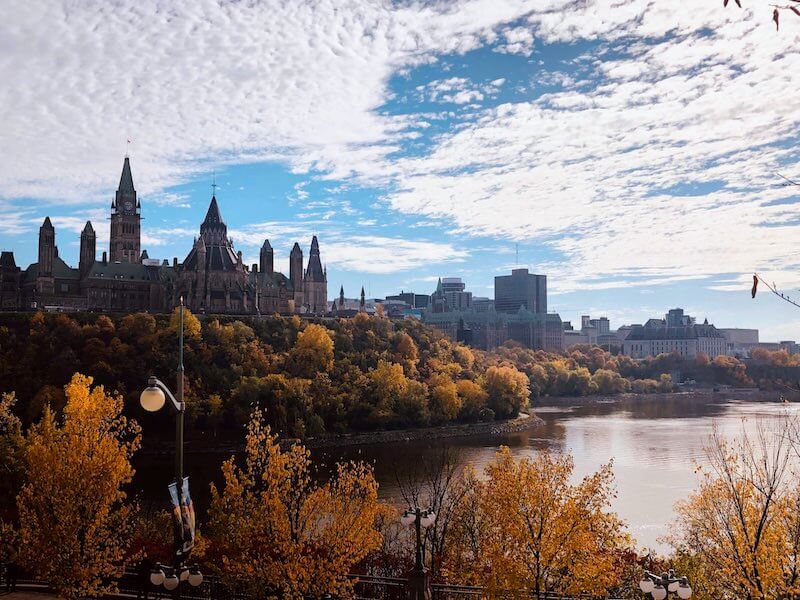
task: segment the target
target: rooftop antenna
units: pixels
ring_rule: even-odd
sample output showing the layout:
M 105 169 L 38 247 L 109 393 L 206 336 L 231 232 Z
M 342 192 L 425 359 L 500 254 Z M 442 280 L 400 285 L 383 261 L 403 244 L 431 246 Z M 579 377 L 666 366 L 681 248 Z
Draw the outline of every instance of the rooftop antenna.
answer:
M 516 257 L 515 262 L 516 266 L 519 266 L 519 244 L 517 243 L 515 243 L 515 249 Z
M 215 196 L 216 194 L 216 189 L 218 186 L 216 183 L 216 176 L 214 171 L 213 176 L 211 188 L 212 186 L 212 196 Z
M 127 140 L 126 149 L 125 158 L 129 158 L 129 149 L 132 142 L 132 141 L 129 137 Z

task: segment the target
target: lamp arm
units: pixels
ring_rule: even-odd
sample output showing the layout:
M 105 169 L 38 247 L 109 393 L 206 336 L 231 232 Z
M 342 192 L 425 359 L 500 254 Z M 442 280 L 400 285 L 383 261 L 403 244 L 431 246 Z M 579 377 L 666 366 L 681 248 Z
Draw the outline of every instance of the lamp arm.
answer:
M 181 413 L 185 411 L 185 403 L 179 402 L 174 396 L 167 386 L 157 378 L 151 376 L 149 384 L 159 388 L 163 391 L 166 397 L 170 400 L 172 407 L 176 413 Z

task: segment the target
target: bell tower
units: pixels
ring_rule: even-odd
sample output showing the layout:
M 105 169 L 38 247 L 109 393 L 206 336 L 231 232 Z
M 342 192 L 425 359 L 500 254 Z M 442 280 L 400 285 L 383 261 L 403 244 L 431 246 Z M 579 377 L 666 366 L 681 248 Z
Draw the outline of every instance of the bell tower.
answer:
M 140 261 L 141 229 L 141 207 L 133 184 L 129 156 L 125 157 L 119 186 L 111 206 L 110 255 L 111 262 L 125 262 L 136 263 Z

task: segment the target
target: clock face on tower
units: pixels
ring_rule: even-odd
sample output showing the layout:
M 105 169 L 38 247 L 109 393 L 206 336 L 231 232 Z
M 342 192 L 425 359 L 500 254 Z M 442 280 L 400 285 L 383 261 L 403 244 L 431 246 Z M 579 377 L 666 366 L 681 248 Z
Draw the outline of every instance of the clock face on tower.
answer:
M 133 208 L 133 204 L 131 201 L 128 201 L 124 202 L 124 210 L 127 212 L 131 212 Z

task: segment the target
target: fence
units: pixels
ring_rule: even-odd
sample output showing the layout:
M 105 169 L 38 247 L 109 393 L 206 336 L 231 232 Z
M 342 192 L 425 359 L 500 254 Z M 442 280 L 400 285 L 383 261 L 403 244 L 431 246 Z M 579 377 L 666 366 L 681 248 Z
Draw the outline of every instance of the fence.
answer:
M 525 590 L 509 590 L 489 591 L 480 587 L 446 584 L 431 584 L 431 600 L 589 600 L 591 596 L 565 596 L 546 593 L 538 595 Z M 154 586 L 147 581 L 146 588 L 148 600 L 256 600 L 245 595 L 233 593 L 216 576 L 204 576 L 203 583 L 195 588 L 183 582 L 175 591 L 168 591 L 161 586 Z M 408 595 L 408 580 L 403 578 L 377 577 L 358 575 L 351 575 L 356 600 L 405 600 Z M 133 571 L 126 571 L 117 583 L 118 593 L 107 596 L 107 600 L 137 598 L 144 598 L 141 576 Z M 16 590 L 47 592 L 50 588 L 46 581 L 36 579 L 21 571 L 16 578 Z M 5 565 L 0 565 L 0 593 L 7 588 L 9 572 Z

